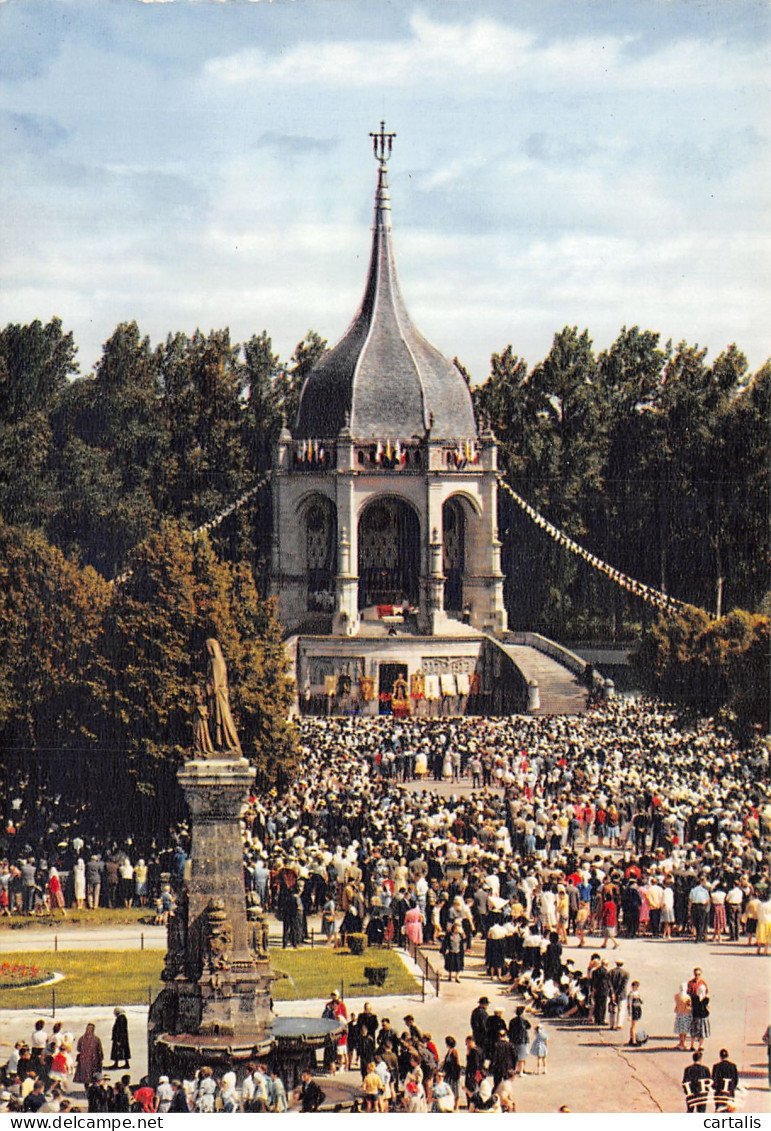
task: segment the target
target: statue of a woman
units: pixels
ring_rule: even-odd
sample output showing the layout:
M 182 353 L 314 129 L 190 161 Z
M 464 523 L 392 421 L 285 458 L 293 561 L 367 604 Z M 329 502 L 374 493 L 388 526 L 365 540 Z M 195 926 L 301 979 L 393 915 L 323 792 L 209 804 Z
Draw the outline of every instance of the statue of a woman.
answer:
M 208 725 L 209 712 L 204 693 L 199 685 L 194 685 L 193 691 L 195 700 L 193 751 L 196 756 L 206 758 L 214 755 L 214 748 L 211 738 Z
M 215 749 L 225 751 L 234 751 L 241 755 L 240 744 L 230 709 L 226 666 L 219 643 L 216 639 L 211 638 L 206 641 L 206 651 L 208 655 L 209 679 L 208 690 L 210 705 L 210 715 L 213 727 L 212 737 Z

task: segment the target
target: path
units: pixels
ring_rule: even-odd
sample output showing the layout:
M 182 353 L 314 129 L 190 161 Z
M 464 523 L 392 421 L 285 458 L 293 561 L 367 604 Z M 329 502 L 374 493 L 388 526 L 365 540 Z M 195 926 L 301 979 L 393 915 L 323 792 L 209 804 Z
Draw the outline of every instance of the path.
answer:
M 765 1047 L 759 1042 L 770 1015 L 769 987 L 770 961 L 743 946 L 623 939 L 619 951 L 632 975 L 640 980 L 644 1003 L 644 1024 L 652 1038 L 641 1050 L 624 1047 L 625 1035 L 578 1022 L 544 1022 L 549 1036 L 549 1071 L 545 1077 L 526 1076 L 518 1083 L 518 1105 L 520 1112 L 556 1112 L 564 1102 L 575 1112 L 679 1112 L 684 1109 L 680 1080 L 689 1055 L 675 1051 L 672 1023 L 673 993 L 698 964 L 710 985 L 713 1037 L 707 1042 L 705 1060 L 711 1065 L 724 1045 L 739 1066 L 749 1094 L 745 1112 L 769 1112 Z M 432 1033 L 441 1050 L 445 1034 L 453 1033 L 462 1045 L 471 1011 L 482 993 L 490 997 L 491 1010 L 501 1006 L 507 1021 L 520 999 L 503 993 L 484 973 L 480 941 L 476 939 L 460 985 L 442 983 L 439 998 L 430 997 L 422 1003 L 420 995 L 370 998 L 377 1016 L 389 1015 L 398 1029 L 406 1012 L 413 1013 L 419 1025 Z M 91 1019 L 107 1045 L 113 1017 L 111 1007 L 59 1010 L 56 1015 L 77 1035 Z M 127 1009 L 133 1051 L 132 1076 L 136 1081 L 145 1069 L 146 1008 L 138 1006 Z M 10 1043 L 29 1034 L 38 1011 L 0 1012 L 0 1042 Z M 324 1081 L 329 1100 L 348 1102 L 357 1092 L 359 1073 L 354 1071 Z M 99 932 L 100 945 L 116 947 L 123 941 L 136 946 L 136 928 L 118 928 Z M 319 1016 L 323 1002 L 318 1000 L 277 1004 L 284 1015 Z M 593 949 L 566 948 L 565 955 L 584 967 Z M 29 928 L 22 934 L 29 950 L 47 940 Z M 347 996 L 348 1008 L 358 1012 L 365 998 Z M 274 949 L 281 949 L 275 921 L 271 932 Z M 146 945 L 163 946 L 156 929 Z M 318 938 L 319 920 L 310 921 Z M 440 966 L 440 957 L 435 951 L 431 961 Z M 21 942 L 20 934 L 13 933 L 14 941 Z

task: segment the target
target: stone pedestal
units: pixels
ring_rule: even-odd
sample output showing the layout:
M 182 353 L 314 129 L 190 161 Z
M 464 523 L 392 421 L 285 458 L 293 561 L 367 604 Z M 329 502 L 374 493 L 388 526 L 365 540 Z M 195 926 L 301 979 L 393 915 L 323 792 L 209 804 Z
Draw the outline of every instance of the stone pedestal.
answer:
M 151 1074 L 187 1075 L 202 1065 L 237 1069 L 253 1057 L 266 1055 L 273 1045 L 270 988 L 272 979 L 267 946 L 267 932 L 258 916 L 248 916 L 243 879 L 243 847 L 239 820 L 255 771 L 245 759 L 211 758 L 187 762 L 177 775 L 190 809 L 192 836 L 189 887 L 181 894 L 168 928 L 168 947 L 162 979 L 167 984 L 151 1008 L 148 1024 L 148 1060 Z

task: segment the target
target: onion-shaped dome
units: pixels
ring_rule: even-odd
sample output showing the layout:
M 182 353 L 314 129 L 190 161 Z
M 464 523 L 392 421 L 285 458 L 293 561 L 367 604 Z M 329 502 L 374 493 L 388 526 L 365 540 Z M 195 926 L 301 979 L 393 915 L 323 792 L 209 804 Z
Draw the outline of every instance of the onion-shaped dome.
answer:
M 302 391 L 293 434 L 296 439 L 335 438 L 347 423 L 355 440 L 423 436 L 430 426 L 432 438 L 469 439 L 477 436 L 470 391 L 459 369 L 420 334 L 410 319 L 400 291 L 391 241 L 390 204 L 387 177 L 387 160 L 390 155 L 390 137 L 382 125 L 380 134 L 373 135 L 379 163 L 372 248 L 364 295 L 358 312 L 342 339 L 320 359 L 307 378 Z

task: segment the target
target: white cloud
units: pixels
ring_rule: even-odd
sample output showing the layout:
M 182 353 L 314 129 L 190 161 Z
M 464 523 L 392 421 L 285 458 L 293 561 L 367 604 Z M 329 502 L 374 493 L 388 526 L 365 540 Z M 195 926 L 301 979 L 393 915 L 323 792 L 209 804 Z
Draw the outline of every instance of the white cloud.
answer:
M 143 13 L 127 44 L 72 25 L 49 52 L 44 70 L 2 90 L 8 109 L 31 126 L 10 131 L 0 192 L 3 216 L 3 317 L 19 321 L 59 313 L 82 345 L 83 366 L 90 365 L 118 321 L 135 318 L 155 342 L 169 331 L 229 326 L 236 341 L 266 328 L 284 358 L 310 326 L 332 341 L 344 331 L 360 300 L 367 263 L 375 169 L 366 134 L 384 116 L 400 134 L 390 169 L 395 245 L 405 297 L 417 324 L 446 354 L 458 354 L 478 379 L 485 379 L 490 353 L 510 343 L 533 364 L 545 355 L 554 332 L 567 323 L 588 327 L 599 349 L 613 340 L 624 321 L 719 348 L 735 338 L 756 367 L 766 355 L 768 279 L 763 256 L 768 204 L 764 38 L 747 46 L 698 37 L 683 14 L 681 33 L 642 43 L 623 20 L 605 21 L 600 5 L 589 23 L 573 20 L 575 0 L 524 28 L 517 5 L 456 5 L 426 4 L 401 24 L 386 1 L 377 20 L 370 1 L 296 5 L 303 18 L 286 19 L 294 4 L 233 4 L 230 11 L 184 0 L 171 15 L 187 37 L 168 67 L 154 29 L 164 13 Z M 213 8 L 229 21 L 229 34 L 197 34 Z M 101 8 L 69 0 L 85 22 L 102 20 Z
M 447 80 L 464 85 L 505 81 L 507 86 L 534 91 L 550 88 L 607 93 L 609 89 L 619 90 L 730 89 L 765 80 L 756 78 L 766 53 L 761 45 L 740 52 L 722 42 L 690 38 L 664 42 L 656 52 L 641 49 L 632 34 L 536 37 L 533 33 L 492 19 L 437 20 L 419 11 L 410 17 L 410 37 L 383 42 L 370 39 L 346 39 L 302 42 L 278 53 L 250 47 L 208 60 L 203 70 L 207 79 L 215 85 L 263 87 L 278 83 L 304 87 L 393 89 L 408 86 L 416 91 Z

